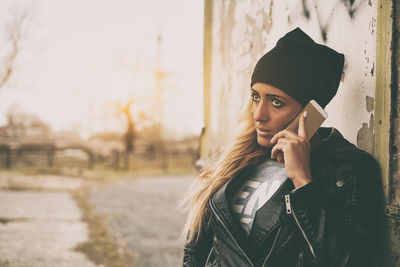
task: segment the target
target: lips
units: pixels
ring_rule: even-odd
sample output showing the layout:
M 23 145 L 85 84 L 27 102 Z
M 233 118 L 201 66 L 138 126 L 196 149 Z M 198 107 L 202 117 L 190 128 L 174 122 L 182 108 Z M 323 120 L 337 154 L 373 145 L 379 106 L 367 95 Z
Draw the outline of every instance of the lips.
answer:
M 263 128 L 258 128 L 256 129 L 262 132 L 266 132 L 264 133 L 272 132 L 270 130 Z
M 257 128 L 256 127 L 258 136 L 263 137 L 271 137 L 273 136 L 272 132 L 266 129 L 261 128 Z

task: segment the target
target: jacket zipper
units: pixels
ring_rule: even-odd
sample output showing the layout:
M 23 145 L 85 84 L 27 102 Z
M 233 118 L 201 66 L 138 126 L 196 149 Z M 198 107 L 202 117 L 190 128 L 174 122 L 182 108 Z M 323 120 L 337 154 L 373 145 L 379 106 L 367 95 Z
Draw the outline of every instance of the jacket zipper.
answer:
M 309 247 L 313 257 L 316 258 L 316 256 L 314 252 L 314 250 L 305 233 L 299 222 L 295 213 L 291 206 L 290 199 L 290 198 L 289 194 L 286 194 L 285 197 L 286 209 L 286 213 L 288 214 L 292 214 L 294 218 L 296 223 L 301 231 L 301 232 L 307 243 Z
M 229 235 L 241 252 L 245 257 L 249 263 L 250 263 L 252 267 L 254 267 L 253 263 L 251 261 L 243 250 L 239 245 L 231 233 L 228 228 L 223 221 L 216 211 L 214 207 L 214 204 L 212 200 L 210 201 L 211 205 L 210 206 L 212 210 L 216 216 L 217 218 L 221 223 Z
M 271 255 L 276 243 L 281 231 L 281 227 L 279 227 L 278 232 L 279 233 L 277 233 L 272 246 L 266 258 L 263 263 L 262 267 L 264 267 L 266 263 L 270 256 Z
M 287 214 L 291 214 L 291 211 L 290 198 L 288 194 L 286 195 L 285 196 L 286 212 Z
M 296 266 L 297 267 L 302 267 L 303 265 L 303 250 L 301 249 L 298 255 L 298 260 Z

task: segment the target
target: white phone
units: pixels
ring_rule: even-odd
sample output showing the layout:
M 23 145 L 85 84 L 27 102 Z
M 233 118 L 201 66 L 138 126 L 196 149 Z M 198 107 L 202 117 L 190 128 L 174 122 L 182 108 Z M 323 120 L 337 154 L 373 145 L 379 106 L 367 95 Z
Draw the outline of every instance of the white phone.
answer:
M 301 115 L 302 115 L 304 111 L 307 111 L 307 115 L 305 123 L 306 128 L 306 132 L 309 139 L 313 138 L 312 137 L 321 125 L 326 119 L 328 116 L 327 112 L 313 99 L 312 98 L 297 115 L 289 124 L 286 128 L 286 129 L 294 132 L 297 134 L 298 130 L 298 124 L 300 116 Z

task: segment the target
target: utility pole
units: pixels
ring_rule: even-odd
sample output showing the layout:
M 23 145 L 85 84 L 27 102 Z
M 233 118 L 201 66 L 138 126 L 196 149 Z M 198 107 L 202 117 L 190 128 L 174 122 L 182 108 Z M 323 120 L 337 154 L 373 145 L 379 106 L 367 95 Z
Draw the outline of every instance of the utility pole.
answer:
M 132 119 L 131 113 L 130 111 L 133 101 L 131 98 L 125 105 L 121 107 L 121 109 L 122 113 L 126 116 L 127 122 L 127 127 L 126 131 L 124 135 L 125 150 L 124 161 L 124 168 L 128 170 L 129 170 L 130 156 L 134 149 L 134 123 Z
M 167 169 L 168 165 L 163 132 L 163 122 L 165 118 L 163 116 L 164 112 L 164 86 L 165 72 L 162 68 L 161 63 L 161 59 L 162 37 L 160 33 L 157 37 L 157 59 L 155 73 L 155 96 L 153 104 L 153 108 L 154 114 L 153 118 L 154 124 L 154 143 L 156 147 L 156 151 L 158 151 L 161 157 L 162 163 L 162 167 L 165 171 Z

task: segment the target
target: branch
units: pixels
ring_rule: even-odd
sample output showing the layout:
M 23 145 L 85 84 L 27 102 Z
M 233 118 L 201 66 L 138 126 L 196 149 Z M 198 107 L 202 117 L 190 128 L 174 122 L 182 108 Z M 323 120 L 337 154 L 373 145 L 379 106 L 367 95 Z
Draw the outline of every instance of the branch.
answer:
M 4 87 L 4 86 L 9 80 L 11 76 L 14 71 L 15 66 L 15 62 L 20 50 L 19 50 L 21 42 L 26 33 L 26 25 L 29 18 L 29 13 L 25 10 L 21 12 L 16 10 L 13 17 L 10 22 L 6 23 L 5 29 L 7 36 L 7 41 L 9 45 L 10 49 L 4 57 L 2 65 L 2 70 L 0 73 L 0 88 Z

